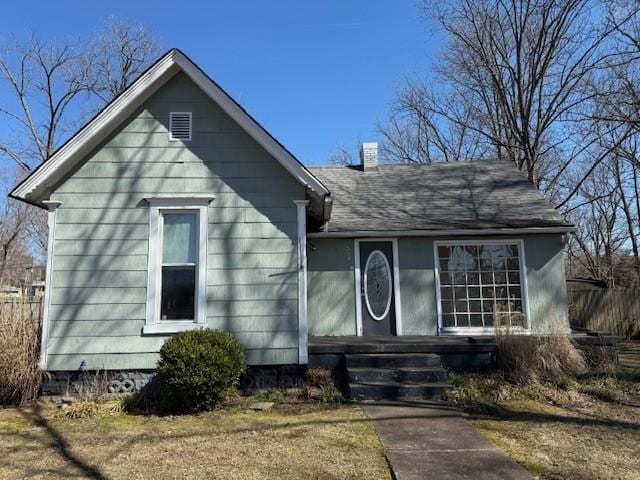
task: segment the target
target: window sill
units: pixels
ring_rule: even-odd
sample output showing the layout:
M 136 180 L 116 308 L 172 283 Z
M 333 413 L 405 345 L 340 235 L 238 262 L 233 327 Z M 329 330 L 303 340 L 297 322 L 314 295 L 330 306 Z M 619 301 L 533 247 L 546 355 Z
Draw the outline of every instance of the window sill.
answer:
M 144 334 L 168 334 L 177 333 L 190 330 L 206 329 L 206 325 L 197 323 L 181 321 L 183 322 L 167 322 L 151 324 L 144 324 L 142 332 Z
M 448 328 L 441 328 L 439 332 L 440 336 L 474 336 L 479 335 L 483 336 L 488 335 L 495 335 L 495 327 L 456 327 L 458 328 L 450 327 Z M 530 330 L 524 327 L 512 327 L 509 329 L 503 327 L 499 330 L 508 331 L 513 334 L 524 335 L 531 334 Z

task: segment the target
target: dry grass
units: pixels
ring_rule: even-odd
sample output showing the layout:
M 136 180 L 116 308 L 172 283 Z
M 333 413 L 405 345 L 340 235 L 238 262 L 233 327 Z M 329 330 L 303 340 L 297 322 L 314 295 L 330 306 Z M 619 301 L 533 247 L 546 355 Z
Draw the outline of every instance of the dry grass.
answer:
M 540 479 L 551 480 L 640 479 L 640 369 L 621 368 L 586 373 L 574 378 L 568 378 L 536 385 L 520 386 L 505 381 L 500 375 L 482 375 L 454 377 L 456 387 L 452 393 L 453 402 L 467 411 L 474 426 L 493 442 Z
M 390 478 L 382 450 L 371 422 L 358 410 L 350 406 L 331 407 L 307 404 L 282 406 L 266 412 L 251 412 L 241 408 L 230 409 L 193 416 L 170 417 L 140 416 L 113 413 L 82 420 L 63 419 L 60 414 L 36 404 L 28 409 L 11 408 L 0 411 L 0 478 L 59 479 L 73 477 L 103 479 L 178 479 L 197 478 L 234 479 L 360 479 L 373 480 Z
M 42 377 L 38 364 L 40 348 L 40 304 L 27 302 L 23 299 L 17 299 L 13 301 L 0 301 L 0 404 L 20 404 L 36 398 Z
M 587 366 L 583 353 L 574 345 L 569 335 L 558 333 L 543 336 L 539 335 L 517 335 L 509 328 L 502 329 L 498 328 L 496 332 L 497 357 L 506 378 L 515 383 L 522 384 L 535 384 L 546 380 L 584 373 Z

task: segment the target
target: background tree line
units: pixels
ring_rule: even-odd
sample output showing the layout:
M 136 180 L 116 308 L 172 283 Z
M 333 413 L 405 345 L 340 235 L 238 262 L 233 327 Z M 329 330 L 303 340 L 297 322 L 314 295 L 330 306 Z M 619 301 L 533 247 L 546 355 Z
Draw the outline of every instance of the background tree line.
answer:
M 0 139 L 1 182 L 4 200 L 0 204 L 0 286 L 25 283 L 31 264 L 42 262 L 47 243 L 46 214 L 43 210 L 5 197 L 15 184 L 51 155 L 72 134 L 99 110 L 135 80 L 160 53 L 157 42 L 151 33 L 141 26 L 110 18 L 92 38 L 44 39 L 33 34 L 26 42 L 4 39 L 0 55 L 0 121 L 4 126 L 4 132 Z
M 613 286 L 640 285 L 639 229 L 640 105 L 640 22 L 638 2 L 582 0 L 457 0 L 446 2 L 425 0 L 423 11 L 427 22 L 447 38 L 441 53 L 425 78 L 408 78 L 395 97 L 388 120 L 380 126 L 383 159 L 388 162 L 428 162 L 499 158 L 512 162 L 568 219 L 578 226 L 578 233 L 568 238 L 568 275 L 601 278 Z M 344 161 L 344 148 L 333 157 L 338 163 Z
M 430 162 L 493 158 L 503 158 L 515 164 L 565 216 L 580 228 L 577 234 L 568 237 L 568 275 L 602 278 L 614 286 L 640 285 L 640 262 L 638 236 L 640 229 L 639 173 L 640 161 L 640 7 L 635 0 L 454 0 L 447 2 L 424 0 L 421 11 L 428 27 L 445 36 L 444 47 L 425 75 L 408 78 L 396 93 L 387 121 L 380 125 L 383 162 Z M 0 120 L 8 127 L 0 138 L 0 161 L 15 168 L 3 168 L 5 191 L 54 152 L 64 140 L 104 105 L 129 85 L 160 52 L 152 33 L 139 26 L 111 18 L 93 38 L 46 40 L 34 36 L 27 42 L 8 42 L 0 53 Z M 0 210 L 0 286 L 9 271 L 46 248 L 46 227 L 43 211 L 8 199 Z M 352 163 L 350 149 L 340 146 L 329 160 L 334 163 Z

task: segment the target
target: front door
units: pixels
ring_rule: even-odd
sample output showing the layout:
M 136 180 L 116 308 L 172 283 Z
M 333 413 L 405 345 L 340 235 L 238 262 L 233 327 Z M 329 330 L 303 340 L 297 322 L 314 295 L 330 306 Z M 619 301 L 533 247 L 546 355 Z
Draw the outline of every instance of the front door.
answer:
M 391 241 L 360 241 L 359 245 L 360 261 L 360 294 L 362 325 L 362 332 L 364 336 L 381 335 L 396 335 L 394 283 L 393 245 Z

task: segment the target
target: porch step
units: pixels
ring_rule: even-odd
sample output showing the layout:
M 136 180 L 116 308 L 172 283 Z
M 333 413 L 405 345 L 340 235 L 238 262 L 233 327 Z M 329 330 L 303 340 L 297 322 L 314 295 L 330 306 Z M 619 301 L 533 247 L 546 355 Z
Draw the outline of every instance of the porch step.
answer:
M 368 382 L 366 383 L 350 383 L 350 398 L 357 401 L 372 400 L 441 400 L 444 392 L 451 386 L 447 383 L 420 382 L 422 383 L 390 382 Z
M 345 355 L 346 364 L 347 368 L 399 368 L 420 367 L 424 368 L 435 367 L 440 367 L 441 364 L 439 355 L 433 354 L 399 354 L 349 354 Z
M 440 357 L 434 354 L 397 353 L 392 354 L 345 354 L 345 364 L 350 398 L 357 401 L 368 400 L 441 400 L 445 391 L 451 386 L 447 381 L 447 372 L 441 365 Z
M 403 367 L 401 368 L 348 368 L 348 382 L 355 383 L 383 382 L 400 383 L 424 382 L 447 383 L 447 374 L 446 370 L 440 367 L 417 367 L 409 368 Z

